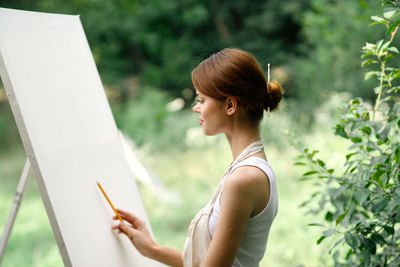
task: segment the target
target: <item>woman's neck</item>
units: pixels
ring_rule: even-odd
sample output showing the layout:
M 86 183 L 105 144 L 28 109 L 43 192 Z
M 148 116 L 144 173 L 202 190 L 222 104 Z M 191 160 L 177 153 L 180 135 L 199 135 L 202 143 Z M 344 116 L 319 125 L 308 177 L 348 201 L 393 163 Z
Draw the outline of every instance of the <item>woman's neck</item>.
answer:
M 232 130 L 229 134 L 225 133 L 227 139 L 230 145 L 232 153 L 233 159 L 234 161 L 246 147 L 252 143 L 261 139 L 260 134 L 258 127 L 251 127 L 249 128 L 237 128 Z

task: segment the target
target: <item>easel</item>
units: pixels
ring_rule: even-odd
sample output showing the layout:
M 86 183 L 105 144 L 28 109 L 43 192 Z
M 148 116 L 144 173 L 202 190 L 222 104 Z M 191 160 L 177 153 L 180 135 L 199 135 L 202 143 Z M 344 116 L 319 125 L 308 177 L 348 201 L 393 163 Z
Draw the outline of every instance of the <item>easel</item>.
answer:
M 145 257 L 132 247 L 130 240 L 109 230 L 112 214 L 105 205 L 104 200 L 96 185 L 97 180 L 107 189 L 107 193 L 112 196 L 113 202 L 143 218 L 150 227 L 150 225 L 141 197 L 126 159 L 119 134 L 99 75 L 79 17 L 74 15 L 51 14 L 0 8 L 0 38 L 0 73 L 27 157 L 10 212 L 1 238 L 0 249 L 0 260 L 2 260 L 30 173 L 34 175 L 64 265 L 70 267 L 96 266 L 100 267 L 117 266 L 161 267 L 160 263 Z
M 28 158 L 24 166 L 19 182 L 17 188 L 13 203 L 7 220 L 0 240 L 0 266 L 2 261 L 12 229 L 18 212 L 27 183 L 28 179 L 31 174 L 31 166 Z
M 152 177 L 145 166 L 139 161 L 135 154 L 133 149 L 129 143 L 133 141 L 128 139 L 120 132 L 121 139 L 123 144 L 126 157 L 131 166 L 130 167 L 136 178 L 144 184 L 149 186 L 155 190 L 155 195 L 163 196 L 163 201 L 170 202 L 175 202 L 179 201 L 178 197 L 167 189 L 158 181 L 156 177 Z M 33 175 L 29 159 L 27 158 L 17 187 L 13 202 L 10 210 L 9 215 L 3 230 L 0 241 L 0 267 L 2 262 L 7 246 L 19 209 L 30 176 Z

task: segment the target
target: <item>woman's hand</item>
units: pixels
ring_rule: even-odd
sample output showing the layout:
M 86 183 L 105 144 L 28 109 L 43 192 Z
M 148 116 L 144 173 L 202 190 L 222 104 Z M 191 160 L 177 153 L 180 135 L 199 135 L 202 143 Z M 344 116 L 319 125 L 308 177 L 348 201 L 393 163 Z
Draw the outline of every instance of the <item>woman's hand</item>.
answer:
M 133 214 L 123 210 L 117 209 L 120 216 L 123 220 L 128 223 L 121 222 L 117 225 L 112 226 L 112 229 L 118 229 L 118 232 L 126 235 L 131 241 L 136 248 L 142 255 L 153 259 L 168 265 L 170 266 L 183 267 L 182 254 L 179 250 L 162 246 L 161 246 L 154 241 L 144 221 L 140 219 Z M 114 216 L 113 219 L 118 220 L 117 216 Z
M 152 252 L 156 249 L 157 244 L 152 238 L 148 229 L 144 221 L 140 219 L 133 214 L 123 210 L 117 209 L 119 214 L 122 219 L 129 223 L 129 224 L 121 222 L 117 225 L 112 226 L 112 229 L 118 229 L 118 233 L 122 233 L 126 235 L 131 241 L 139 252 L 144 256 L 152 258 Z M 114 216 L 113 219 L 118 220 L 117 216 Z

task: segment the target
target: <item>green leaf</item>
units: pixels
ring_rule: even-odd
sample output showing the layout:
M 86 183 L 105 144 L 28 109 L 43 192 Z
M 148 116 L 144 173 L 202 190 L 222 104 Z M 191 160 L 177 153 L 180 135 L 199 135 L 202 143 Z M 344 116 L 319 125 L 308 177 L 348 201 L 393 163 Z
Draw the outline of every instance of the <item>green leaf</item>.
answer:
M 378 121 L 373 124 L 373 129 L 374 127 L 375 132 L 379 132 L 382 128 L 384 125 L 382 121 Z
M 374 242 L 378 244 L 383 245 L 387 243 L 383 237 L 379 234 L 377 233 L 373 233 L 371 236 L 371 238 Z
M 377 51 L 380 51 L 384 41 L 382 38 L 381 40 L 379 40 L 376 44 L 375 49 L 376 47 Z
M 337 225 L 342 222 L 343 219 L 345 218 L 349 211 L 349 209 L 346 210 L 346 211 L 339 216 L 336 220 L 336 225 Z
M 390 47 L 389 46 L 388 51 L 395 53 L 399 53 L 399 50 L 395 47 Z
M 378 77 L 379 77 L 380 72 L 376 71 L 370 71 L 366 73 L 364 77 L 364 80 L 367 80 L 375 76 Z
M 392 109 L 394 114 L 398 117 L 400 117 L 400 102 L 397 102 L 393 107 Z
M 333 221 L 333 218 L 334 214 L 332 212 L 328 211 L 325 216 L 325 220 L 329 222 Z
M 383 52 L 387 51 L 386 50 L 389 46 L 391 42 L 392 41 L 388 41 L 384 43 L 379 49 L 379 53 Z
M 310 200 L 305 200 L 307 201 L 303 201 L 299 206 L 299 207 L 303 207 L 309 204 L 310 202 Z
M 388 203 L 389 202 L 387 198 L 383 197 L 381 197 L 377 199 L 374 203 L 371 208 L 371 211 L 375 213 L 382 211 L 386 206 Z
M 359 239 L 356 235 L 352 234 L 351 234 L 348 232 L 347 231 L 344 235 L 345 241 L 351 248 L 355 250 L 359 248 L 361 244 L 360 240 Z
M 388 93 L 400 91 L 400 87 L 396 86 L 391 88 L 387 91 Z
M 374 147 L 368 146 L 366 149 L 367 152 L 375 151 L 377 149 Z
M 373 52 L 375 51 L 375 49 L 376 45 L 372 43 L 366 42 L 365 46 L 361 49 L 368 51 Z
M 307 181 L 313 178 L 311 177 L 303 177 L 298 179 L 300 180 L 298 181 L 305 182 L 303 181 Z
M 318 173 L 317 171 L 307 171 L 309 172 L 305 172 L 302 176 L 308 176 Z
M 388 29 L 386 33 L 387 35 L 391 34 L 394 30 L 400 23 L 400 19 L 396 21 L 391 25 L 390 26 Z
M 371 192 L 367 189 L 359 189 L 354 192 L 354 196 L 357 201 L 361 206 L 368 197 L 370 193 Z
M 384 225 L 383 227 L 386 232 L 390 235 L 393 235 L 395 233 L 394 228 L 390 226 Z
M 346 161 L 348 161 L 353 155 L 357 155 L 359 153 L 355 152 L 352 152 L 354 153 L 347 154 L 346 157 Z
M 393 0 L 383 0 L 382 2 L 382 6 L 388 6 L 392 7 L 397 8 L 397 7 L 394 2 Z
M 364 52 L 364 54 L 360 57 L 362 58 L 366 58 L 366 57 L 374 55 L 374 52 L 372 51 L 366 50 L 364 46 L 363 50 L 365 51 L 369 51 L 368 52 Z
M 369 59 L 362 61 L 361 66 L 363 67 L 367 66 L 371 64 L 378 63 L 376 60 L 369 58 L 371 59 Z
M 347 139 L 348 137 L 348 136 L 344 128 L 341 124 L 337 124 L 336 126 L 335 133 L 337 135 L 342 136 L 342 137 Z
M 398 54 L 390 53 L 386 53 L 382 61 L 383 62 L 385 62 L 391 59 L 396 57 L 397 55 Z M 390 50 L 391 50 L 391 48 L 387 48 L 387 51 L 386 52 Z
M 375 171 L 372 176 L 372 179 L 376 181 L 379 181 L 380 177 L 386 172 L 384 171 L 379 169 Z
M 311 159 L 316 155 L 314 154 L 316 154 L 320 151 L 317 150 L 314 150 L 306 156 Z
M 348 148 L 351 150 L 356 149 L 364 146 L 365 145 L 367 144 L 365 142 L 361 142 L 359 143 L 355 143 Z
M 322 167 L 326 166 L 325 165 L 325 164 L 322 160 L 318 159 L 317 158 L 317 163 Z
M 376 254 L 376 243 L 371 239 L 366 239 L 365 242 L 365 246 L 372 255 Z
M 326 227 L 324 224 L 318 223 L 309 223 L 311 224 L 307 224 L 307 226 L 313 226 Z
M 378 184 L 375 180 L 371 180 L 369 179 L 365 181 L 369 182 L 367 183 L 371 183 L 377 186 L 378 187 L 380 187 L 379 182 Z
M 388 96 L 386 97 L 381 99 L 380 103 L 381 101 L 381 103 L 391 101 L 396 99 L 392 96 Z
M 396 14 L 397 10 L 389 10 L 391 11 L 384 12 L 384 18 L 389 19 L 391 19 L 393 16 L 394 15 Z
M 317 240 L 317 244 L 319 244 L 327 237 L 323 235 L 324 236 L 322 236 Z
M 396 163 L 400 163 L 400 146 L 398 146 L 395 150 L 393 154 L 394 154 L 394 159 Z M 399 119 L 398 124 L 400 124 L 400 120 Z M 400 125 L 399 126 L 400 128 Z
M 351 141 L 354 143 L 361 143 L 362 142 L 362 138 L 360 137 L 355 137 L 351 138 Z
M 367 126 L 365 126 L 365 128 L 364 126 L 362 130 L 365 134 L 370 135 L 372 131 L 371 127 Z
M 351 247 L 346 254 L 345 259 L 348 260 L 353 253 L 353 249 Z
M 391 129 L 391 125 L 389 124 L 387 124 L 382 131 L 378 133 L 379 137 L 379 139 L 383 140 L 386 139 Z
M 381 17 L 377 16 L 371 16 L 371 19 L 379 23 L 386 23 L 389 22 L 385 19 Z

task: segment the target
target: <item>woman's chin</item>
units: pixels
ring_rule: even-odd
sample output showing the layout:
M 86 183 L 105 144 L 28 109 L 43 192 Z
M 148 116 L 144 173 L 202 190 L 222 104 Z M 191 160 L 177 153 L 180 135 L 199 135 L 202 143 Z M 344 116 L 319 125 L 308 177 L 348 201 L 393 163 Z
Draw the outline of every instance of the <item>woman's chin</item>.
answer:
M 212 132 L 208 130 L 203 127 L 203 134 L 206 136 L 214 136 L 218 134 L 219 133 L 213 132 Z

